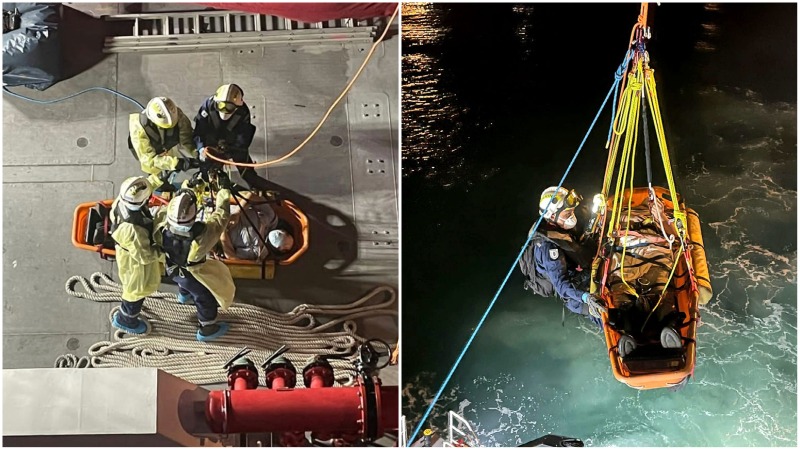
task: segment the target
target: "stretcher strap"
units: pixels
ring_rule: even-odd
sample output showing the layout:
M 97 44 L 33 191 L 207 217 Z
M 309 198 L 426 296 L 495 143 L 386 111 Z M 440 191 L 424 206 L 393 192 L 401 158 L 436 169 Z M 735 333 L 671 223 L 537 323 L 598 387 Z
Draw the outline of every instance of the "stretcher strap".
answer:
M 675 257 L 675 262 L 673 266 L 667 281 L 660 295 L 659 300 L 655 306 L 650 312 L 644 322 L 640 331 L 643 331 L 648 322 L 652 315 L 658 308 L 663 300 L 665 294 L 667 289 L 673 278 L 676 269 L 681 259 L 680 259 L 679 255 L 683 252 L 684 248 L 683 245 L 685 244 L 681 240 L 681 247 L 678 253 L 678 256 Z

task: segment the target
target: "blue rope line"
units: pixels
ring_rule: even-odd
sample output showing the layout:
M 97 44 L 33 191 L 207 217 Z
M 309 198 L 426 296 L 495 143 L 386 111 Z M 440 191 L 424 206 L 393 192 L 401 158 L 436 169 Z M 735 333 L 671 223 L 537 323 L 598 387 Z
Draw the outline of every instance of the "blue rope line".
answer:
M 624 59 L 623 63 L 620 65 L 615 73 L 615 78 L 614 99 L 618 98 L 619 83 L 622 79 L 624 75 L 632 55 L 632 51 L 628 50 Z M 609 130 L 607 138 L 607 142 L 610 142 L 611 136 L 613 131 L 616 112 L 616 101 L 612 103 L 612 109 L 611 122 L 609 126 Z
M 464 356 L 497 300 L 500 293 L 504 288 L 526 248 L 530 242 L 542 220 L 541 214 L 527 238 L 519 253 L 495 295 L 454 364 L 441 387 L 432 401 L 410 438 L 405 444 L 408 448 L 412 445 L 416 436 L 424 425 L 427 418 L 446 387 Z M 587 139 L 603 110 L 612 93 L 618 87 L 621 77 L 615 78 L 614 83 L 608 92 L 603 102 L 590 127 L 582 141 L 560 181 L 557 190 L 561 188 L 568 174 L 581 151 Z M 550 202 L 551 204 L 555 196 L 552 196 Z
M 28 101 L 39 104 L 51 104 L 67 100 L 90 91 L 97 90 L 111 93 L 129 101 L 137 105 L 140 110 L 144 110 L 144 105 L 132 98 L 115 90 L 103 87 L 93 87 L 62 98 L 51 100 L 39 100 L 24 96 L 11 91 L 5 86 L 3 86 L 3 90 L 9 95 Z

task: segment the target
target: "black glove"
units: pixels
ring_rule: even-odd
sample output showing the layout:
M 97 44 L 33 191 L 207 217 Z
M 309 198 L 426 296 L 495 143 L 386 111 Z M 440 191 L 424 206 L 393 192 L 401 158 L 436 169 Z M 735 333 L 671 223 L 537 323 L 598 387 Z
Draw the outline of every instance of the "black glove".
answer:
M 194 188 L 204 183 L 204 181 L 202 177 L 202 172 L 198 171 L 188 180 L 187 184 L 189 188 Z
M 230 179 L 227 173 L 223 171 L 219 171 L 217 175 L 217 183 L 220 189 L 225 189 L 229 190 L 232 188 L 232 184 Z
M 163 192 L 174 192 L 177 190 L 176 187 L 167 181 L 164 181 L 161 186 L 157 188 L 158 191 Z
M 191 158 L 179 158 L 176 167 L 175 171 L 185 171 L 194 168 L 199 168 L 201 163 L 199 159 Z

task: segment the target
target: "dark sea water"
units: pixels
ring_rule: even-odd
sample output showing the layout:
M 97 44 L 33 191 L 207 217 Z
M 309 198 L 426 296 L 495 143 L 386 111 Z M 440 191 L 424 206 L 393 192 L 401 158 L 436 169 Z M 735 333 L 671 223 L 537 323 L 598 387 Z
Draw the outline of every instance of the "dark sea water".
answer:
M 797 446 L 797 60 L 796 4 L 673 4 L 651 5 L 652 39 L 648 46 L 656 77 L 677 188 L 701 218 L 715 298 L 701 310 L 695 377 L 683 391 L 635 391 L 614 380 L 601 333 L 582 318 L 568 315 L 562 328 L 560 301 L 535 297 L 524 290 L 517 269 L 433 411 L 433 426 L 443 427 L 446 410 L 457 410 L 475 425 L 484 446 L 514 446 L 548 433 L 578 437 L 593 446 Z M 504 4 L 500 5 L 406 4 L 403 8 L 403 353 L 404 413 L 413 431 L 518 253 L 536 216 L 540 192 L 560 179 L 612 83 L 640 8 L 638 4 Z M 611 113 L 606 110 L 565 182 L 588 198 L 600 190 L 606 157 L 605 142 Z M 663 167 L 654 163 L 655 184 L 664 183 Z

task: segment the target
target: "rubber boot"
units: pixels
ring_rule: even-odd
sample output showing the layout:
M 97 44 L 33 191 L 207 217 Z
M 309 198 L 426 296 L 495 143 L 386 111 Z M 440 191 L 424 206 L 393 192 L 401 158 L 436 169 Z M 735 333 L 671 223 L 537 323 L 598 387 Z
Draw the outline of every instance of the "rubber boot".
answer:
M 196 335 L 197 340 L 202 342 L 206 342 L 215 340 L 225 335 L 229 329 L 229 325 L 225 322 L 217 322 L 217 323 L 201 326 Z
M 141 318 L 125 318 L 118 310 L 114 315 L 112 321 L 112 325 L 117 328 L 130 334 L 144 334 L 147 330 L 147 324 Z
M 663 327 L 660 338 L 661 344 L 663 348 L 682 348 L 682 340 L 680 334 L 671 327 Z
M 624 357 L 623 358 L 633 352 L 637 347 L 636 343 L 634 339 L 627 335 L 620 336 L 618 343 L 618 350 L 620 357 Z

